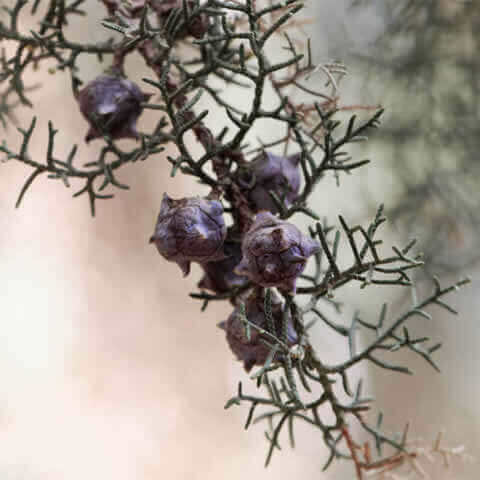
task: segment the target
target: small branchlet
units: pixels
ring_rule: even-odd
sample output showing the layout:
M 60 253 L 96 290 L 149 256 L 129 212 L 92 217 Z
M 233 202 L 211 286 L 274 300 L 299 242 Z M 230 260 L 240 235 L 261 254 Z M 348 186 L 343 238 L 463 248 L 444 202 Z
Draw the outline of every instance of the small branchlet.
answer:
M 331 174 L 339 184 L 342 173 L 350 173 L 370 162 L 351 158 L 348 147 L 363 140 L 379 125 L 382 108 L 362 105 L 340 106 L 340 82 L 348 70 L 340 63 L 313 64 L 310 41 L 303 45 L 293 37 L 292 30 L 303 22 L 296 17 L 304 5 L 299 0 L 195 0 L 141 1 L 101 0 L 109 17 L 102 26 L 121 34 L 121 38 L 97 44 L 71 42 L 68 38 L 68 18 L 82 13 L 82 0 L 43 0 L 47 7 L 35 30 L 25 35 L 20 28 L 20 17 L 29 2 L 17 0 L 0 20 L 0 38 L 16 45 L 13 55 L 1 54 L 0 95 L 0 121 L 5 126 L 15 121 L 14 108 L 34 105 L 33 90 L 26 86 L 27 66 L 41 67 L 48 59 L 55 70 L 68 70 L 73 92 L 90 124 L 90 139 L 104 143 L 96 159 L 79 167 L 76 161 L 78 148 L 75 142 L 64 159 L 56 153 L 55 140 L 61 134 L 48 122 L 46 159 L 34 159 L 30 146 L 37 124 L 35 116 L 28 128 L 17 128 L 22 140 L 19 149 L 4 140 L 0 146 L 4 160 L 21 162 L 32 169 L 17 199 L 17 207 L 36 178 L 44 174 L 63 183 L 84 182 L 74 196 L 87 194 L 93 215 L 97 199 L 111 198 L 111 190 L 129 188 L 116 177 L 119 167 L 157 155 L 169 144 L 176 148 L 166 159 L 171 165 L 171 176 L 181 173 L 195 177 L 205 191 L 202 196 L 172 201 L 166 198 L 153 239 L 163 257 L 178 263 L 187 274 L 190 262 L 200 263 L 205 275 L 199 285 L 202 290 L 190 295 L 203 301 L 202 310 L 212 301 L 230 301 L 234 310 L 227 320 L 219 324 L 226 332 L 228 344 L 244 365 L 257 389 L 255 394 L 245 394 L 242 385 L 225 406 L 248 405 L 245 427 L 266 422 L 267 466 L 271 461 L 287 430 L 291 446 L 295 446 L 295 424 L 302 421 L 317 429 L 329 451 L 324 470 L 336 459 L 352 460 L 358 480 L 367 472 L 380 472 L 417 456 L 404 434 L 395 436 L 382 429 L 383 415 L 373 420 L 368 416 L 373 399 L 363 396 L 361 380 L 352 390 L 349 380 L 353 368 L 365 361 L 394 373 L 411 373 L 393 360 L 398 350 L 408 350 L 426 360 L 435 370 L 439 369 L 433 357 L 440 344 L 411 334 L 411 323 L 433 318 L 432 305 L 456 314 L 443 298 L 469 281 L 463 280 L 445 288 L 435 279 L 433 292 L 422 300 L 413 295 L 413 305 L 402 314 L 393 315 L 383 303 L 376 319 L 366 319 L 359 311 L 345 325 L 327 317 L 322 302 L 332 305 L 340 315 L 343 306 L 334 297 L 346 284 L 357 284 L 360 289 L 380 289 L 385 285 L 414 289 L 411 271 L 424 265 L 420 256 L 412 253 L 414 241 L 386 256 L 378 233 L 385 220 L 382 205 L 369 226 L 352 225 L 341 215 L 336 226 L 330 225 L 310 200 L 316 186 Z M 312 319 L 325 324 L 348 347 L 348 357 L 340 363 L 328 365 L 310 342 Z M 107 72 L 88 87 L 104 96 L 92 106 L 85 100 L 77 64 L 79 54 L 110 60 Z M 152 72 L 144 81 L 160 100 L 146 103 L 149 96 L 129 80 L 124 60 L 130 55 L 139 55 Z M 219 79 L 229 85 L 251 89 L 251 94 L 240 109 L 218 86 Z M 137 132 L 134 123 L 146 108 L 158 113 L 158 121 L 151 131 Z M 352 437 L 351 425 L 355 423 L 370 436 L 378 454 L 374 459 L 368 446 L 360 448 Z M 257 122 L 264 121 L 280 132 L 277 140 L 269 143 L 258 137 Z M 289 222 L 299 212 L 314 220 L 306 236 Z M 284 55 L 278 62 L 270 49 L 274 36 L 285 45 Z M 134 137 L 138 145 L 129 150 L 119 148 L 117 138 Z M 370 334 L 371 341 L 359 350 L 356 339 L 360 331 Z M 274 92 L 275 106 L 266 107 L 264 99 L 267 88 Z M 208 97 L 217 112 L 199 108 L 201 98 Z M 325 88 L 312 87 L 309 80 L 323 76 Z M 356 110 L 344 125 L 337 113 Z M 322 418 L 322 406 L 329 406 L 334 419 Z M 34 1 L 30 12 L 35 15 L 42 0 Z M 192 136 L 201 146 L 200 154 L 191 144 Z M 225 122 L 219 125 L 217 113 L 225 114 Z M 339 259 L 340 246 L 348 251 Z M 382 446 L 391 447 L 384 456 Z M 309 260 L 313 270 L 306 269 Z

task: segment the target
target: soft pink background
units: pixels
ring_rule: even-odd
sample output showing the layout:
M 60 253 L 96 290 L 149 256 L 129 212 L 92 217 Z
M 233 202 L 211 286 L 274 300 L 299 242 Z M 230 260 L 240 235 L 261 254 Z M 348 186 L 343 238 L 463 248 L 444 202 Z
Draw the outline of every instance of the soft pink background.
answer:
M 172 478 L 176 479 L 327 478 L 319 472 L 326 456 L 321 437 L 308 429 L 298 429 L 296 452 L 286 446 L 267 471 L 262 468 L 266 449 L 262 426 L 244 432 L 245 409 L 223 410 L 223 405 L 235 390 L 237 381 L 247 378 L 233 358 L 216 323 L 229 315 L 229 305 L 214 304 L 203 314 L 198 303 L 188 297 L 200 276 L 197 268 L 184 280 L 177 265 L 163 261 L 149 242 L 164 190 L 175 196 L 203 192 L 194 182 L 181 176 L 171 179 L 165 153 L 143 162 L 123 169 L 118 178 L 131 186 L 130 192 L 118 192 L 115 199 L 97 203 L 97 218 L 91 219 L 86 197 L 73 199 L 63 184 L 42 178 L 35 183 L 18 211 L 12 207 L 28 169 L 16 163 L 1 164 L 0 191 L 0 245 L 2 325 L 0 329 L 0 472 L 1 478 L 119 480 Z M 459 358 L 458 350 L 475 351 L 475 343 L 457 325 L 473 326 L 473 315 L 449 321 L 441 318 L 437 332 L 441 338 L 451 337 L 442 358 L 447 375 L 437 376 L 422 365 L 414 379 L 377 375 L 372 385 L 390 416 L 392 430 L 408 418 L 415 421 L 414 433 L 430 438 L 440 429 L 447 426 L 452 443 L 467 443 L 471 451 L 478 452 L 477 387 L 478 375 L 470 360 Z M 34 78 L 44 84 L 34 95 L 35 110 L 22 109 L 18 118 L 24 127 L 34 113 L 40 116 L 30 152 L 39 161 L 44 154 L 48 119 L 58 126 L 57 151 L 61 158 L 74 142 L 80 145 L 77 162 L 86 162 L 100 146 L 95 141 L 88 147 L 82 142 L 87 128 L 69 92 L 69 80 L 66 74 L 47 75 L 45 66 Z M 340 191 L 328 184 L 316 197 L 330 212 L 332 195 L 339 197 L 337 206 L 353 216 L 363 213 L 351 179 Z M 97 22 L 103 13 L 92 0 L 93 14 L 88 24 L 80 19 L 74 26 L 76 38 L 100 39 L 103 32 Z M 476 467 L 457 465 L 454 474 L 435 478 L 476 479 Z M 353 473 L 349 465 L 337 465 L 328 478 L 351 479 Z M 339 355 L 339 349 L 317 334 L 316 341 L 325 354 Z M 99 71 L 96 65 L 83 60 L 85 81 L 90 79 Z M 13 128 L 0 134 L 10 145 L 18 141 L 19 135 Z M 464 310 L 475 310 L 475 298 L 463 294 Z M 140 62 L 129 65 L 136 79 L 145 75 Z M 142 117 L 143 124 L 150 123 L 155 113 L 149 112 Z M 370 303 L 352 291 L 354 302 Z

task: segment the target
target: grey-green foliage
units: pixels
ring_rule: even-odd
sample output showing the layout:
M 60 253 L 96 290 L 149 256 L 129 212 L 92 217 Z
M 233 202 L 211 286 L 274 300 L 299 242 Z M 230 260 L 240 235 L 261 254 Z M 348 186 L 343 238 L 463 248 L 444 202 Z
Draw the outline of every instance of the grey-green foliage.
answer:
M 121 150 L 114 139 L 105 134 L 98 158 L 79 167 L 74 140 L 67 158 L 57 158 L 54 141 L 63 132 L 49 122 L 46 159 L 34 159 L 29 145 L 36 123 L 34 118 L 28 127 L 17 127 L 23 142 L 17 150 L 4 140 L 0 148 L 7 160 L 21 162 L 32 169 L 21 191 L 17 206 L 38 175 L 62 180 L 67 187 L 72 177 L 85 181 L 83 188 L 74 195 L 88 194 L 93 214 L 97 199 L 110 198 L 115 188 L 128 188 L 116 180 L 115 172 L 125 164 L 147 159 L 172 143 L 178 151 L 169 158 L 172 176 L 179 173 L 196 177 L 204 189 L 221 200 L 240 240 L 248 228 L 254 214 L 235 179 L 236 169 L 247 168 L 256 147 L 300 151 L 303 186 L 294 204 L 288 205 L 272 191 L 281 218 L 287 219 L 300 212 L 315 221 L 309 232 L 323 247 L 314 257 L 314 271 L 303 275 L 295 296 L 283 292 L 283 333 L 275 333 L 272 318 L 261 332 L 271 351 L 265 364 L 253 376 L 248 395 L 240 382 L 237 394 L 225 406 L 248 404 L 246 427 L 260 422 L 267 424 L 267 465 L 278 448 L 285 426 L 294 446 L 294 425 L 300 420 L 318 430 L 330 452 L 325 468 L 335 459 L 353 459 L 357 472 L 383 464 L 401 453 L 407 455 L 406 434 L 398 437 L 382 430 L 382 414 L 372 421 L 367 415 L 372 400 L 363 396 L 361 382 L 352 389 L 349 380 L 353 367 L 365 361 L 394 373 L 410 373 L 407 367 L 395 363 L 395 352 L 405 349 L 420 356 L 438 370 L 433 355 L 440 345 L 425 337 L 413 339 L 407 326 L 413 321 L 432 318 L 431 305 L 456 313 L 443 299 L 467 280 L 443 288 L 435 279 L 432 293 L 422 300 L 413 295 L 413 304 L 402 314 L 392 315 L 380 297 L 384 284 L 415 290 L 410 273 L 423 265 L 420 256 L 413 253 L 414 242 L 385 254 L 379 234 L 385 220 L 381 206 L 369 226 L 351 225 L 340 215 L 337 225 L 329 225 L 309 201 L 313 189 L 332 174 L 336 179 L 367 164 L 368 160 L 350 158 L 348 145 L 363 140 L 379 125 L 382 110 L 358 119 L 354 114 L 345 123 L 337 111 L 338 89 L 335 73 L 339 66 L 314 66 L 309 42 L 303 51 L 295 40 L 286 33 L 276 37 L 284 43 L 286 57 L 276 62 L 270 52 L 271 40 L 304 6 L 297 0 L 274 2 L 231 2 L 216 0 L 179 2 L 166 19 L 159 16 L 153 0 L 139 13 L 127 2 L 103 1 L 112 11 L 103 26 L 123 34 L 122 39 L 98 44 L 70 42 L 66 28 L 68 17 L 81 14 L 82 0 L 16 0 L 13 6 L 5 6 L 0 22 L 0 39 L 16 45 L 12 56 L 3 52 L 0 85 L 2 96 L 1 118 L 5 126 L 12 124 L 14 108 L 34 105 L 34 91 L 29 90 L 26 79 L 28 68 L 49 58 L 57 69 L 70 71 L 72 94 L 77 96 L 80 83 L 77 62 L 79 54 L 95 56 L 122 70 L 125 57 L 132 54 L 142 55 L 152 74 L 144 81 L 157 91 L 160 101 L 144 105 L 159 112 L 157 124 L 149 131 L 141 132 L 139 144 L 130 150 Z M 358 314 L 343 325 L 325 315 L 325 305 L 334 305 L 340 314 L 343 307 L 333 299 L 338 289 L 353 282 L 361 288 L 378 289 L 378 318 L 367 319 Z M 306 319 L 313 316 L 328 327 L 348 349 L 348 356 L 338 364 L 327 364 L 308 339 L 311 325 Z M 369 434 L 377 447 L 380 464 L 375 459 L 358 461 L 348 442 L 349 427 L 354 421 Z M 261 288 L 250 283 L 226 293 L 191 293 L 206 308 L 211 301 L 243 302 L 243 294 Z M 253 90 L 250 98 L 240 110 L 215 85 L 218 80 Z M 23 34 L 18 27 L 19 15 L 27 9 L 32 16 L 42 6 L 44 12 L 35 30 Z M 280 133 L 277 140 L 265 145 L 254 126 L 260 120 L 271 122 Z M 201 94 L 210 96 L 218 112 L 224 112 L 230 121 L 219 126 L 214 112 L 198 111 Z M 292 348 L 285 342 L 288 318 L 292 319 L 300 342 Z M 363 331 L 373 333 L 372 341 L 357 352 L 355 338 Z M 308 77 L 324 74 L 325 90 L 308 86 Z M 274 107 L 264 106 L 264 91 L 269 86 L 277 100 Z M 195 153 L 185 134 L 192 133 L 204 149 L 201 155 Z M 247 340 L 258 326 L 243 315 Z M 323 419 L 318 409 L 329 404 L 335 420 Z M 187 58 L 177 46 L 187 42 L 194 53 Z M 270 290 L 265 293 L 265 313 L 271 317 Z M 205 31 L 198 35 L 198 26 L 207 16 L 210 20 Z M 339 258 L 340 244 L 345 244 L 351 255 Z M 302 102 L 294 101 L 294 91 L 303 93 Z M 196 40 L 187 34 L 196 25 Z M 383 445 L 393 447 L 384 455 Z
M 389 171 L 394 171 L 397 194 L 395 203 L 390 206 L 389 217 L 397 221 L 409 235 L 414 231 L 424 252 L 430 274 L 453 273 L 471 265 L 479 259 L 480 217 L 477 206 L 480 199 L 480 174 L 478 159 L 480 144 L 479 125 L 480 99 L 479 88 L 480 68 L 479 49 L 480 7 L 477 1 L 456 2 L 433 0 L 418 1 L 410 0 L 391 1 L 355 0 L 349 13 L 353 16 L 370 12 L 383 17 L 385 27 L 373 45 L 357 56 L 365 67 L 369 85 L 381 104 L 395 109 L 395 116 L 385 124 L 375 139 L 375 144 L 387 153 Z

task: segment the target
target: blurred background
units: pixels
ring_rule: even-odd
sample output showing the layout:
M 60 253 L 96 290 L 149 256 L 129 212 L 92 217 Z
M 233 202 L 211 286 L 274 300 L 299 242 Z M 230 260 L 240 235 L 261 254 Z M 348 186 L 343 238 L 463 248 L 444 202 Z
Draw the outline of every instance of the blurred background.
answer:
M 229 305 L 211 304 L 204 314 L 187 293 L 194 290 L 201 273 L 196 266 L 186 280 L 176 265 L 163 261 L 149 243 L 164 190 L 174 197 L 203 192 L 191 179 L 180 175 L 171 180 L 165 152 L 146 162 L 123 168 L 118 177 L 132 188 L 97 206 L 96 219 L 91 219 L 86 198 L 71 199 L 72 190 L 40 178 L 16 211 L 13 204 L 29 170 L 12 162 L 0 165 L 0 242 L 2 327 L 0 331 L 0 477 L 8 479 L 195 479 L 292 478 L 353 479 L 352 465 L 340 464 L 321 474 L 326 455 L 320 436 L 306 428 L 297 431 L 297 450 L 284 449 L 267 471 L 263 467 L 266 445 L 262 425 L 244 432 L 244 409 L 222 409 L 240 379 L 247 379 L 239 363 L 235 362 L 216 323 L 229 315 Z M 380 104 L 387 109 L 381 129 L 355 154 L 371 158 L 373 163 L 341 181 L 340 189 L 330 177 L 320 184 L 314 202 L 333 222 L 340 213 L 352 222 L 368 222 L 379 202 L 384 203 L 390 220 L 384 242 L 400 245 L 415 235 L 429 264 L 419 278 L 419 291 L 428 290 L 431 274 L 439 275 L 445 283 L 470 274 L 474 283 L 449 299 L 461 313 L 456 318 L 433 309 L 434 321 L 411 328 L 413 334 L 424 332 L 445 345 L 435 356 L 443 374 L 408 356 L 402 359 L 417 375 L 404 377 L 369 368 L 358 375 L 368 375 L 368 390 L 385 413 L 385 426 L 396 431 L 410 420 L 412 437 L 422 437 L 430 444 L 441 429 L 449 445 L 465 445 L 471 455 L 480 458 L 478 405 L 480 396 L 477 367 L 480 362 L 476 313 L 480 306 L 476 284 L 479 230 L 478 152 L 480 7 L 477 2 L 449 0 L 357 0 L 306 2 L 313 21 L 303 27 L 305 35 L 312 37 L 316 62 L 339 60 L 348 65 L 349 74 L 342 83 L 342 104 Z M 48 119 L 61 128 L 56 141 L 60 155 L 78 141 L 80 158 L 85 161 L 100 145 L 82 143 L 87 127 L 71 94 L 67 74 L 49 75 L 46 66 L 32 74 L 31 82 L 43 84 L 32 96 L 35 110 L 17 109 L 18 124 L 26 126 L 34 113 L 40 118 L 32 146 L 41 159 L 45 152 Z M 343 316 L 347 321 L 357 307 L 367 317 L 378 312 L 380 295 L 399 309 L 408 307 L 408 291 L 351 288 L 338 293 L 349 304 Z M 95 1 L 86 2 L 91 14 L 72 23 L 69 32 L 73 38 L 103 39 L 107 34 L 99 24 L 104 14 Z M 477 480 L 479 464 L 454 461 L 449 471 L 439 461 L 426 467 L 433 479 Z M 313 341 L 328 356 L 342 356 L 344 346 L 331 343 L 316 329 Z M 89 81 L 105 68 L 82 57 L 82 80 Z M 138 81 L 149 74 L 139 59 L 132 59 L 127 66 L 130 78 Z M 19 141 L 16 129 L 0 130 L 0 140 Z M 140 119 L 143 126 L 153 122 L 155 111 L 146 111 Z M 27 31 L 32 18 L 22 17 L 22 27 Z

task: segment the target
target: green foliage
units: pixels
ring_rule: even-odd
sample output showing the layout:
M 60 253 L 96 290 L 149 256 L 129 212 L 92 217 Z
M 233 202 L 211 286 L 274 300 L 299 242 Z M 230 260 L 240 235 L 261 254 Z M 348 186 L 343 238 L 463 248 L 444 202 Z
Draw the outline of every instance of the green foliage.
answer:
M 153 74 L 144 81 L 156 90 L 161 101 L 143 105 L 160 113 L 157 123 L 150 132 L 141 132 L 139 145 L 124 151 L 106 134 L 98 158 L 80 167 L 75 164 L 77 148 L 74 144 L 67 158 L 59 159 L 55 153 L 55 137 L 61 134 L 49 123 L 45 161 L 34 160 L 29 144 L 36 125 L 35 117 L 27 129 L 17 128 L 23 139 L 19 149 L 13 149 L 4 141 L 0 147 L 6 159 L 20 162 L 33 169 L 20 191 L 17 207 L 36 178 L 43 173 L 68 185 L 72 177 L 86 182 L 74 196 L 87 193 L 93 215 L 97 199 L 111 198 L 105 189 L 128 188 L 116 179 L 116 170 L 124 165 L 146 159 L 173 143 L 178 153 L 168 158 L 172 177 L 179 172 L 196 178 L 212 197 L 220 198 L 232 221 L 232 230 L 241 240 L 255 216 L 234 174 L 241 169 L 248 169 L 250 156 L 263 149 L 299 150 L 303 185 L 296 200 L 288 206 L 274 191 L 270 192 L 283 220 L 301 212 L 316 221 L 309 229 L 311 237 L 321 243 L 321 250 L 315 254 L 313 273 L 304 274 L 295 296 L 283 292 L 283 320 L 280 336 L 274 328 L 270 288 L 265 291 L 266 328 L 260 328 L 241 310 L 247 340 L 256 328 L 271 351 L 263 364 L 251 377 L 258 393 L 246 395 L 240 382 L 237 394 L 224 407 L 247 404 L 249 408 L 245 428 L 261 422 L 267 423 L 267 466 L 280 446 L 280 437 L 285 428 L 294 447 L 294 425 L 300 420 L 319 430 L 330 452 L 325 469 L 336 459 L 351 459 L 358 471 L 375 468 L 375 460 L 358 460 L 347 429 L 354 420 L 371 436 L 383 465 L 402 454 L 408 455 L 405 433 L 398 438 L 382 431 L 382 414 L 372 423 L 365 418 L 372 400 L 363 396 L 361 382 L 352 390 L 349 380 L 351 370 L 360 363 L 369 362 L 392 373 L 412 373 L 391 359 L 398 350 L 410 350 L 438 370 L 432 354 L 440 347 L 425 337 L 413 338 L 408 325 L 419 318 L 431 318 L 429 307 L 435 305 L 455 313 L 442 298 L 468 281 L 464 280 L 443 288 L 436 280 L 432 294 L 421 300 L 415 297 L 410 308 L 399 316 L 389 315 L 387 305 L 380 302 L 378 318 L 370 321 L 355 313 L 349 325 L 338 324 L 324 313 L 324 305 L 333 303 L 339 312 L 342 307 L 332 299 L 338 288 L 354 282 L 361 288 L 380 288 L 384 285 L 415 289 L 409 272 L 423 265 L 420 256 L 412 254 L 414 241 L 386 256 L 380 253 L 378 231 L 385 220 L 381 206 L 369 226 L 351 225 L 340 215 L 338 227 L 327 224 L 309 201 L 315 188 L 326 175 L 333 174 L 338 182 L 342 173 L 350 173 L 369 162 L 351 159 L 348 148 L 353 143 L 361 141 L 380 124 L 381 109 L 361 121 L 354 115 L 345 123 L 338 119 L 338 81 L 346 73 L 342 64 L 313 65 L 309 42 L 304 53 L 284 29 L 295 25 L 294 17 L 304 6 L 297 0 L 273 2 L 207 0 L 203 2 L 183 0 L 166 15 L 156 1 L 145 2 L 140 10 L 131 5 L 140 2 L 103 1 L 110 16 L 102 25 L 124 35 L 120 40 L 96 44 L 70 42 L 65 29 L 69 16 L 82 14 L 82 0 L 16 1 L 13 8 L 4 7 L 6 16 L 0 23 L 0 38 L 17 45 L 11 58 L 3 52 L 0 83 L 3 87 L 0 121 L 11 124 L 13 107 L 33 105 L 32 92 L 24 83 L 28 66 L 54 60 L 56 69 L 70 71 L 73 96 L 78 96 L 79 83 L 77 61 L 79 54 L 111 59 L 111 66 L 124 74 L 124 59 L 131 54 L 141 55 Z M 337 364 L 328 366 L 310 342 L 308 318 L 313 317 L 328 326 L 348 348 L 348 358 Z M 261 288 L 250 283 L 222 294 L 195 292 L 190 296 L 203 301 L 203 311 L 211 301 L 229 301 L 234 305 L 243 305 L 245 293 Z M 42 2 L 48 5 L 37 29 L 26 35 L 18 31 L 19 14 L 30 4 L 34 15 Z M 240 110 L 218 89 L 218 79 L 253 92 Z M 282 132 L 276 142 L 251 146 L 259 132 L 255 127 L 261 119 Z M 218 128 L 216 113 L 198 109 L 201 96 L 207 96 L 230 121 Z M 269 41 L 281 31 L 286 57 L 274 62 Z M 346 268 L 338 263 L 339 244 L 347 245 L 352 262 Z M 360 331 L 373 333 L 374 339 L 359 352 L 355 341 Z M 324 75 L 325 89 L 318 92 L 307 85 L 309 77 Z M 300 341 L 292 347 L 287 343 L 287 327 L 290 318 Z M 277 105 L 267 108 L 264 97 L 267 87 L 272 89 Z M 187 134 L 193 134 L 203 148 L 202 155 L 195 154 Z M 323 418 L 320 409 L 328 404 L 334 415 L 333 422 Z M 186 42 L 194 52 L 188 59 L 180 48 Z M 393 447 L 391 453 L 382 457 L 382 445 Z M 296 92 L 302 94 L 302 101 L 294 101 Z M 339 399 L 345 393 L 348 403 Z

